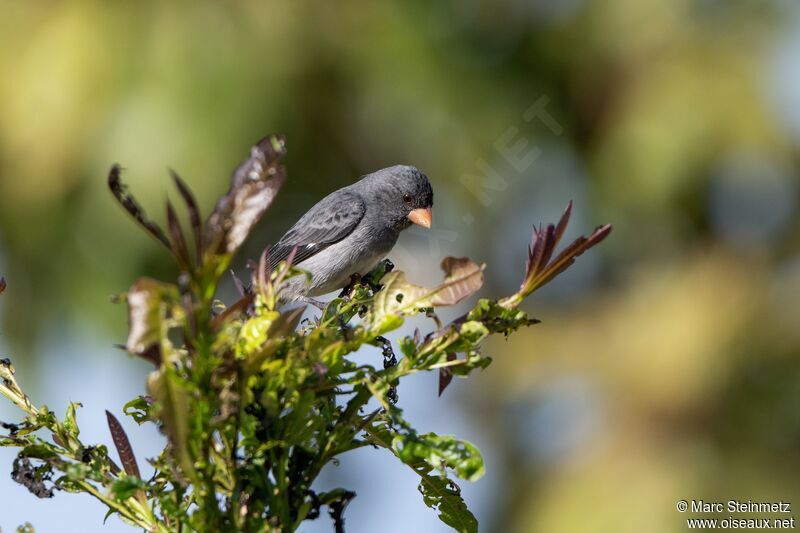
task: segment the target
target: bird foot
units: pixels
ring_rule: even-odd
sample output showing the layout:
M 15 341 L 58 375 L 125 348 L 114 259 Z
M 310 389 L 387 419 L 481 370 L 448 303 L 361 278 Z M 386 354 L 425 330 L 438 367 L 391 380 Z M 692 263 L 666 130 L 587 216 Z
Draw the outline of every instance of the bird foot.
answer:
M 357 285 L 361 284 L 365 285 L 371 289 L 373 293 L 379 292 L 383 287 L 379 282 L 383 277 L 394 269 L 394 265 L 388 258 L 379 263 L 372 271 L 363 276 L 358 273 L 352 274 L 349 284 L 345 286 L 339 295 L 339 298 L 345 298 L 349 296 Z
M 351 275 L 351 278 L 349 284 L 343 288 L 342 292 L 339 294 L 339 298 L 343 298 L 348 297 L 355 287 L 357 285 L 361 283 L 362 278 L 360 274 L 356 273 Z

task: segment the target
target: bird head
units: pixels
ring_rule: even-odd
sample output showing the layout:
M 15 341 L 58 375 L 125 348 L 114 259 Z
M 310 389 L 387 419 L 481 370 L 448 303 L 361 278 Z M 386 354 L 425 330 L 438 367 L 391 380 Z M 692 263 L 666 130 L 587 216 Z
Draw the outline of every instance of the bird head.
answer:
M 380 170 L 364 177 L 361 181 L 367 189 L 366 193 L 377 199 L 384 214 L 391 220 L 393 227 L 399 230 L 405 229 L 414 223 L 427 229 L 432 226 L 433 191 L 427 176 L 413 166 L 398 165 Z

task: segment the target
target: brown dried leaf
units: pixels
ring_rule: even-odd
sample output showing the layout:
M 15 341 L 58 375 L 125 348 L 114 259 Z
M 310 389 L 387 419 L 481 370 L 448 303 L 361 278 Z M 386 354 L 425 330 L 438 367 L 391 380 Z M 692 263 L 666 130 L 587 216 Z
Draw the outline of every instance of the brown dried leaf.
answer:
M 159 365 L 161 361 L 160 346 L 162 336 L 166 334 L 166 327 L 164 323 L 168 310 L 178 299 L 177 291 L 174 286 L 164 284 L 149 278 L 140 278 L 129 290 L 126 297 L 128 307 L 129 333 L 125 347 L 128 352 L 145 358 Z
M 449 257 L 444 259 L 441 266 L 445 273 L 445 281 L 440 285 L 430 289 L 413 284 L 407 281 L 403 272 L 396 271 L 386 275 L 380 282 L 385 286 L 376 296 L 374 308 L 378 314 L 403 313 L 410 313 L 424 308 L 455 305 L 478 291 L 483 286 L 485 264 L 480 266 L 467 258 L 457 258 Z
M 285 139 L 278 135 L 270 135 L 260 141 L 253 147 L 249 158 L 237 168 L 232 178 L 231 186 L 227 194 L 218 201 L 212 213 L 206 222 L 205 232 L 206 248 L 215 253 L 231 254 L 239 248 L 256 223 L 271 204 L 285 180 L 286 175 L 285 168 L 279 161 L 285 153 Z
M 447 306 L 454 305 L 475 293 L 482 287 L 484 279 L 483 271 L 486 265 L 480 266 L 467 258 L 459 258 L 447 257 L 442 262 L 441 267 L 445 273 L 445 282 L 434 290 L 431 301 L 432 306 Z

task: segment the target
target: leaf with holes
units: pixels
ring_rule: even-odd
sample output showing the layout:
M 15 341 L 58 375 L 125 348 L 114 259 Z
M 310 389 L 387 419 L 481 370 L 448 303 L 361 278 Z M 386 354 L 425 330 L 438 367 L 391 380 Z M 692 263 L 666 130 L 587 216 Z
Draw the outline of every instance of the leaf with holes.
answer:
M 417 471 L 421 478 L 418 489 L 422 496 L 425 505 L 437 511 L 440 520 L 457 531 L 464 533 L 478 533 L 478 522 L 474 515 L 468 509 L 461 495 L 460 488 L 454 483 L 445 477 L 430 475 L 422 471 Z
M 192 479 L 197 478 L 188 445 L 189 433 L 189 393 L 173 370 L 165 365 L 162 370 L 153 372 L 148 379 L 148 390 L 156 401 L 157 415 L 162 422 L 164 430 L 169 438 L 172 450 L 180 465 L 184 475 Z
M 455 305 L 477 292 L 483 286 L 485 264 L 480 266 L 467 258 L 458 258 L 448 257 L 443 261 L 441 266 L 445 274 L 445 281 L 435 288 L 426 288 L 411 283 L 407 281 L 403 272 L 399 271 L 391 272 L 382 279 L 383 289 L 376 295 L 373 307 L 375 318 L 383 319 L 386 315 L 397 314 L 412 314 L 426 308 Z
M 397 456 L 405 463 L 414 466 L 422 462 L 444 473 L 445 468 L 452 469 L 459 478 L 474 482 L 481 478 L 485 472 L 483 460 L 479 450 L 472 444 L 448 435 L 439 435 L 432 433 L 421 435 L 410 433 L 399 433 L 394 436 L 392 446 Z

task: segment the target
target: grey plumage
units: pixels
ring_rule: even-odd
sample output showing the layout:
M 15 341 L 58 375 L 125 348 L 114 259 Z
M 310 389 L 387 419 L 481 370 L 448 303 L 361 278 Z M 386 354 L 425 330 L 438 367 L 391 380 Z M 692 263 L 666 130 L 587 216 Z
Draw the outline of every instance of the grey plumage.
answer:
M 275 266 L 297 248 L 294 264 L 312 275 L 311 282 L 307 284 L 303 276 L 289 279 L 283 298 L 288 301 L 308 296 L 319 296 L 346 286 L 353 274 L 366 274 L 381 260 L 386 257 L 398 240 L 400 233 L 414 222 L 430 225 L 430 210 L 433 204 L 433 192 L 427 177 L 413 166 L 397 165 L 365 176 L 357 182 L 330 194 L 310 209 L 269 251 L 270 263 Z

